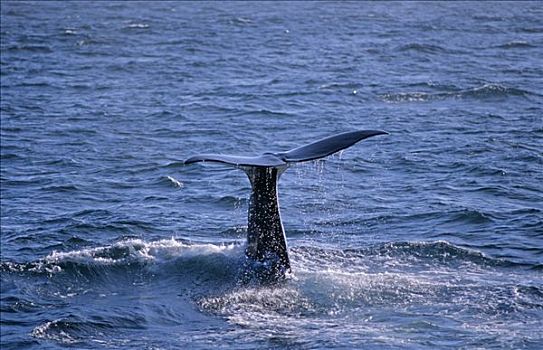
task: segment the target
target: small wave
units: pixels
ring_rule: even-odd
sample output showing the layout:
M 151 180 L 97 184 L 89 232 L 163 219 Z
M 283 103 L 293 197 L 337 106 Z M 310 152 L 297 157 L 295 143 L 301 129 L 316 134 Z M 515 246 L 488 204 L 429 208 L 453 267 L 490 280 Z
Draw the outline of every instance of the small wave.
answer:
M 63 344 L 73 344 L 79 342 L 63 329 L 70 328 L 66 326 L 66 322 L 59 320 L 55 321 L 47 322 L 34 328 L 31 333 L 31 337 L 32 336 L 39 339 L 43 339 L 56 341 Z
M 73 28 L 66 28 L 65 30 L 64 28 L 63 34 L 71 36 L 73 35 L 77 35 L 78 34 L 76 30 Z
M 469 89 L 455 91 L 434 93 L 422 92 L 390 93 L 379 95 L 383 101 L 392 103 L 413 102 L 426 102 L 449 99 L 474 99 L 483 100 L 499 98 L 531 95 L 531 93 L 525 90 L 508 87 L 498 84 L 485 84 L 481 86 Z
M 48 46 L 42 45 L 14 45 L 12 46 L 7 47 L 7 51 L 25 51 L 35 53 L 50 53 L 54 51 Z
M 162 166 L 162 168 L 169 169 L 173 169 L 182 168 L 185 166 L 184 161 L 172 161 Z
M 150 27 L 150 25 L 149 24 L 141 23 L 132 23 L 125 26 L 125 28 L 130 29 L 146 29 Z
M 452 217 L 447 222 L 458 222 L 472 224 L 483 224 L 490 223 L 494 221 L 490 215 L 480 211 L 474 210 L 470 210 L 466 209 L 452 213 Z
M 236 17 L 229 20 L 229 24 L 237 26 L 246 26 L 251 25 L 253 24 L 253 20 L 249 19 L 251 18 L 241 17 Z
M 394 103 L 409 102 L 425 102 L 433 100 L 438 99 L 440 94 L 434 94 L 422 92 L 410 92 L 408 93 L 389 93 L 381 95 L 381 99 L 386 102 Z
M 31 300 L 20 297 L 12 296 L 2 296 L 2 302 L 1 313 L 32 313 L 37 311 L 43 306 Z
M 529 43 L 529 42 L 521 40 L 514 40 L 512 41 L 511 41 L 501 45 L 498 45 L 497 48 L 509 49 L 522 48 L 534 48 L 538 47 L 534 45 Z
M 49 165 L 64 166 L 71 166 L 79 164 L 79 163 L 76 159 L 67 157 L 62 157 L 64 158 L 54 158 L 37 162 L 37 164 Z M 91 134 L 91 136 L 94 132 L 90 131 L 85 134 Z M 81 132 L 79 130 L 75 132 Z
M 473 15 L 472 18 L 479 21 L 501 21 L 505 20 L 505 17 L 496 15 L 482 15 L 476 14 L 478 15 Z
M 520 96 L 529 95 L 529 92 L 521 89 L 507 87 L 499 84 L 484 84 L 483 86 L 465 90 L 461 91 L 460 97 L 490 98 L 496 97 L 509 96 Z
M 88 217 L 92 217 L 107 218 L 113 216 L 112 212 L 105 209 L 85 209 L 81 210 L 75 211 L 70 214 L 71 217 L 75 218 Z
M 408 84 L 409 87 L 430 89 L 435 90 L 448 92 L 452 91 L 456 91 L 460 89 L 454 84 L 441 83 L 432 81 L 416 81 Z
M 447 52 L 447 50 L 441 46 L 429 44 L 413 43 L 408 43 L 410 44 L 403 45 L 398 48 L 399 51 L 413 51 L 425 53 L 432 53 L 430 54 L 438 53 L 442 53 Z
M 44 187 L 40 188 L 40 190 L 51 192 L 75 192 L 79 191 L 79 188 L 75 185 L 71 185 L 66 184 L 68 185 L 56 185 Z
M 435 267 L 442 266 L 449 266 L 456 267 L 460 265 L 467 265 L 483 267 L 502 267 L 525 266 L 525 265 L 501 258 L 492 258 L 476 250 L 457 246 L 446 241 L 428 242 L 390 242 L 362 248 L 351 248 L 343 250 L 334 250 L 303 246 L 293 248 L 292 253 L 296 258 L 301 260 L 304 265 L 322 268 L 329 266 L 340 266 L 347 271 L 366 271 L 370 269 L 386 270 L 388 269 L 395 270 L 409 266 L 431 266 Z
M 95 317 L 92 319 L 86 319 L 76 316 L 72 316 L 44 323 L 34 328 L 31 333 L 32 336 L 39 339 L 53 340 L 62 344 L 73 345 L 87 342 L 97 337 L 102 339 L 105 332 L 114 332 L 119 329 L 145 329 L 147 321 L 142 315 L 128 313 L 121 316 L 111 316 L 107 318 L 99 317 Z
M 40 81 L 24 81 L 26 82 L 22 82 L 16 85 L 18 87 L 52 87 L 53 85 L 49 84 L 51 83 Z
M 105 43 L 103 42 L 95 39 L 89 38 L 86 39 L 77 41 L 75 45 L 80 47 L 84 46 L 93 45 L 97 45 Z M 83 53 L 83 54 L 91 56 L 96 55 L 100 55 L 100 53 L 96 52 L 85 52 L 87 53 Z
M 65 241 L 64 244 L 73 246 L 90 245 L 91 243 L 91 242 L 83 238 L 76 236 L 72 236 Z
M 265 109 L 261 109 L 257 110 L 253 110 L 245 112 L 240 113 L 238 114 L 239 116 L 248 115 L 255 115 L 275 117 L 279 118 L 282 117 L 288 117 L 292 116 L 292 113 L 288 112 L 280 111 L 276 111 Z
M 418 258 L 427 259 L 434 259 L 443 262 L 447 261 L 451 262 L 466 261 L 493 265 L 503 263 L 504 261 L 487 257 L 483 253 L 466 248 L 462 248 L 445 241 L 437 241 L 435 242 L 399 242 L 387 243 L 381 246 L 372 249 L 373 252 L 383 255 L 388 255 L 403 256 L 407 255 Z
M 543 27 L 526 27 L 519 29 L 519 31 L 527 33 L 543 33 Z
M 168 183 L 172 185 L 176 188 L 182 188 L 184 186 L 183 183 L 176 179 L 170 176 L 166 176 L 166 179 L 170 182 Z
M 11 153 L 3 153 L 0 159 L 4 160 L 21 159 L 25 159 L 17 154 Z
M 360 84 L 345 82 L 346 83 L 333 82 L 331 83 L 323 84 L 319 86 L 319 89 L 329 90 L 338 89 L 342 89 L 355 90 L 359 88 Z

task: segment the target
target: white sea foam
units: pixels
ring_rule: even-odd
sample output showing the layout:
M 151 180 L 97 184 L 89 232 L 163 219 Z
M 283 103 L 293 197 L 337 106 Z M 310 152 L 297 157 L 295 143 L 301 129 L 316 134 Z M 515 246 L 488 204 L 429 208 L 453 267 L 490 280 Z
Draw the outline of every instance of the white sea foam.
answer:
M 222 254 L 226 256 L 231 256 L 238 255 L 242 250 L 239 244 L 195 244 L 183 242 L 173 238 L 148 242 L 139 239 L 135 239 L 127 240 L 115 243 L 110 246 L 101 247 L 77 250 L 66 252 L 53 252 L 44 259 L 48 263 L 56 264 L 70 262 L 99 265 L 120 265 L 128 263 L 141 263 L 171 260 L 180 257 L 189 257 L 202 256 L 214 254 Z M 52 272 L 57 272 L 61 270 L 58 269 Z
M 56 320 L 54 321 L 46 322 L 34 328 L 31 333 L 32 336 L 39 339 L 44 339 L 56 341 L 62 344 L 74 344 L 78 342 L 78 340 L 74 338 L 69 334 L 63 330 L 59 329 L 55 330 L 55 328 L 58 328 L 58 324 L 63 320 Z
M 151 27 L 147 24 L 141 23 L 132 23 L 127 26 L 128 28 L 132 28 L 145 29 Z
M 176 179 L 170 176 L 166 176 L 166 177 L 174 186 L 178 188 L 182 188 L 183 187 L 183 183 Z

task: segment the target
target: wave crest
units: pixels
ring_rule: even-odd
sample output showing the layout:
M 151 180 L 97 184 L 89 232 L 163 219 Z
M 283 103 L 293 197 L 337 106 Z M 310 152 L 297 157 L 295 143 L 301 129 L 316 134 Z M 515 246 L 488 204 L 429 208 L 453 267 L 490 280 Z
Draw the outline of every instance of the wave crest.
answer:
M 467 89 L 452 91 L 431 93 L 433 92 L 413 92 L 389 93 L 380 95 L 381 99 L 386 102 L 392 103 L 413 102 L 426 102 L 449 99 L 476 99 L 481 100 L 510 97 L 525 97 L 534 94 L 532 93 L 521 89 L 509 87 L 499 84 L 485 84 L 478 87 Z
M 66 271 L 79 274 L 98 269 L 108 275 L 109 268 L 135 268 L 139 269 L 144 266 L 158 265 L 159 269 L 169 264 L 179 267 L 178 264 L 201 266 L 202 270 L 214 263 L 224 266 L 229 261 L 237 261 L 242 254 L 243 246 L 235 243 L 227 244 L 194 244 L 171 238 L 162 240 L 147 242 L 140 239 L 129 239 L 107 246 L 75 250 L 64 252 L 54 251 L 42 260 L 26 263 L 4 262 L 0 263 L 0 271 L 19 273 L 44 274 L 55 274 Z M 217 261 L 216 256 L 223 257 Z

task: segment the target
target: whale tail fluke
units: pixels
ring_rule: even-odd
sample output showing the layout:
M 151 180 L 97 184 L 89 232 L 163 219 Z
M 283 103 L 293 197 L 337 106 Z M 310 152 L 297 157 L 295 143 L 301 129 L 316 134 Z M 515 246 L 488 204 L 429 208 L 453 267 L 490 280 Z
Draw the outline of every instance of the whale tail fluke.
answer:
M 373 136 L 389 134 L 383 131 L 373 130 L 362 130 L 360 131 L 346 132 L 322 139 L 307 145 L 299 147 L 283 153 L 279 153 L 278 156 L 286 162 L 298 162 L 309 161 L 325 157 L 349 147 L 360 141 Z
M 351 146 L 360 141 L 373 136 L 388 134 L 384 131 L 372 130 L 363 130 L 344 133 L 325 138 L 310 144 L 296 148 L 286 152 L 274 153 L 265 153 L 260 156 L 248 157 L 214 154 L 201 154 L 190 157 L 184 163 L 189 164 L 200 162 L 217 162 L 237 167 L 245 171 L 251 183 L 252 191 L 249 203 L 246 256 L 258 266 L 268 272 L 264 275 L 276 278 L 283 278 L 290 268 L 286 238 L 281 220 L 278 201 L 277 184 L 280 175 L 291 163 L 309 161 L 325 157 Z
M 299 162 L 310 161 L 325 157 L 349 147 L 360 141 L 373 136 L 388 134 L 387 132 L 376 130 L 361 130 L 359 131 L 347 132 L 328 137 L 304 146 L 299 147 L 285 152 L 275 153 L 265 153 L 259 156 L 251 157 L 238 156 L 215 154 L 201 154 L 190 157 L 183 163 L 188 164 L 198 162 L 217 162 L 239 167 L 281 167 L 286 166 L 290 163 Z

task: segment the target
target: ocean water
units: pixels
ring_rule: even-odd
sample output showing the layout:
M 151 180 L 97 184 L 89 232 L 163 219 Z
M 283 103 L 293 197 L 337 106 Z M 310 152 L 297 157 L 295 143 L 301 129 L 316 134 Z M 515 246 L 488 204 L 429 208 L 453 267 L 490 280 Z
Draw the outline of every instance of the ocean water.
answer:
M 208 2 L 1 2 L 1 341 L 1 349 L 354 349 L 542 349 L 543 343 L 543 6 L 538 2 Z M 391 133 L 364 141 L 326 160 L 296 165 L 283 174 L 279 186 L 280 203 L 293 267 L 292 276 L 277 285 L 239 284 L 238 275 L 243 260 L 249 183 L 241 171 L 211 164 L 182 165 L 191 154 L 206 152 L 248 155 L 287 150 L 336 133 L 359 129 L 381 129 Z

